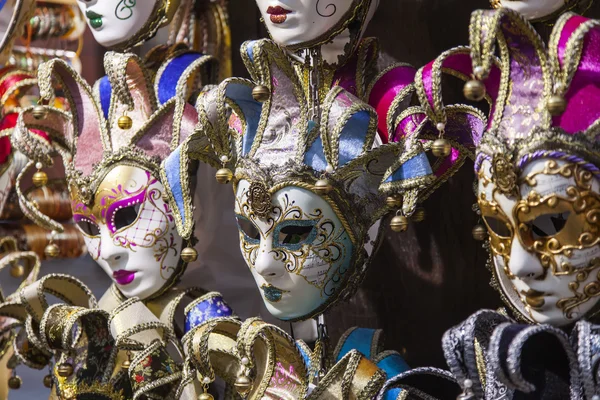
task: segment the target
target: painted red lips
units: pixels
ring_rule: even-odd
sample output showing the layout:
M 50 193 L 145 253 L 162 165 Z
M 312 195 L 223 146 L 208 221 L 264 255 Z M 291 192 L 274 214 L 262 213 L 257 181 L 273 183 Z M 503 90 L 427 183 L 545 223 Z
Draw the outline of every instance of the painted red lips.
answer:
M 278 6 L 274 7 L 270 6 L 267 10 L 267 14 L 269 14 L 271 22 L 275 24 L 280 24 L 286 21 L 287 19 L 287 14 L 291 13 L 293 11 L 282 8 L 284 7 Z

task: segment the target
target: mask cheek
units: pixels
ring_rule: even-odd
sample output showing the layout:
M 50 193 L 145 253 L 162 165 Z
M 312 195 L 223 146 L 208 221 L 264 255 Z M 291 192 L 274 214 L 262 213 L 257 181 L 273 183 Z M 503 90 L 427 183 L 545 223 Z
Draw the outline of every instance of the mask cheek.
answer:
M 100 257 L 101 247 L 101 238 L 99 237 L 91 237 L 84 235 L 83 234 L 84 241 L 86 245 L 88 252 L 94 261 L 98 261 Z

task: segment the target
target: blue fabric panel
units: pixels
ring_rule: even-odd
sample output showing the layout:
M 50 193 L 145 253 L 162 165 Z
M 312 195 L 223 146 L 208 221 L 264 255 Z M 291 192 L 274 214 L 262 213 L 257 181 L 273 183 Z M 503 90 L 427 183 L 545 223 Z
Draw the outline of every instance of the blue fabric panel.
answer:
M 216 297 L 211 297 L 199 303 L 188 312 L 185 317 L 185 334 L 195 327 L 211 319 L 222 317 L 230 317 L 234 314 L 232 310 L 226 303 L 221 296 L 214 296 Z
M 296 344 L 297 349 L 298 349 L 302 356 L 308 371 L 310 369 L 311 363 L 310 357 L 309 355 L 305 353 L 304 349 Z
M 365 142 L 370 120 L 370 114 L 365 111 L 360 111 L 352 116 L 342 130 L 340 138 L 339 153 L 339 166 L 342 166 L 358 157 L 362 152 Z
M 410 368 L 406 362 L 400 354 L 396 353 L 392 353 L 378 362 L 377 366 L 386 372 L 388 378 L 393 377 L 409 370 Z
M 253 46 L 255 42 L 256 41 L 251 41 L 246 48 L 247 48 L 247 54 L 251 62 L 252 61 L 253 63 L 254 59 L 253 50 Z
M 181 163 L 180 157 L 181 149 L 181 145 L 164 161 L 165 163 L 164 168 L 168 182 L 162 184 L 168 185 L 170 187 L 178 208 L 183 224 L 185 224 L 184 201 L 180 177 Z
M 253 99 L 252 94 L 252 88 L 246 85 L 232 83 L 227 85 L 226 96 L 235 102 L 241 110 L 246 123 L 246 131 L 243 136 L 242 141 L 242 155 L 247 155 L 251 148 L 257 132 L 262 110 L 262 104 Z
M 376 331 L 372 329 L 358 328 L 353 331 L 350 334 L 346 339 L 337 357 L 336 362 L 338 362 L 347 354 L 353 349 L 357 350 L 364 355 L 366 359 L 370 359 L 374 356 L 371 353 L 371 348 L 374 335 Z
M 112 94 L 112 89 L 111 84 L 107 76 L 105 76 L 100 79 L 98 87 L 99 91 L 100 101 L 101 105 L 104 115 L 105 119 L 108 119 L 109 115 L 109 111 L 111 98 Z
M 157 94 L 159 103 L 163 104 L 176 96 L 176 90 L 179 80 L 187 68 L 194 62 L 204 55 L 197 52 L 189 52 L 178 56 L 171 60 L 163 71 L 157 86 L 158 90 Z
M 3 9 L 7 2 L 7 0 L 0 0 L 0 12 Z
M 323 171 L 326 169 L 327 163 L 323 147 L 322 140 L 319 135 L 305 154 L 304 163 L 312 168 L 317 171 Z M 313 121 L 309 121 L 308 133 L 316 127 L 316 123 Z
M 400 181 L 418 177 L 427 176 L 433 173 L 428 159 L 427 158 L 426 154 L 423 152 L 417 155 L 406 162 L 397 170 L 385 180 L 387 182 Z
M 403 389 L 395 388 L 386 391 L 383 398 L 385 400 L 397 400 L 399 396 Z

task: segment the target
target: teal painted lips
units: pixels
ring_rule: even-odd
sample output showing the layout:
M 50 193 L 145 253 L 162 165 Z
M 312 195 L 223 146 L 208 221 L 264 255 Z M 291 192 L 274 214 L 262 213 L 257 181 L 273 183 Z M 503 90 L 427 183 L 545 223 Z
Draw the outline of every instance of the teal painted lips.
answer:
M 276 303 L 280 301 L 282 299 L 283 293 L 287 293 L 288 292 L 268 284 L 263 284 L 261 287 L 262 291 L 263 289 L 264 296 L 268 301 L 272 303 Z
M 96 13 L 90 10 L 87 10 L 86 13 L 85 13 L 90 22 L 90 26 L 95 29 L 101 28 L 103 24 L 102 17 L 102 15 Z

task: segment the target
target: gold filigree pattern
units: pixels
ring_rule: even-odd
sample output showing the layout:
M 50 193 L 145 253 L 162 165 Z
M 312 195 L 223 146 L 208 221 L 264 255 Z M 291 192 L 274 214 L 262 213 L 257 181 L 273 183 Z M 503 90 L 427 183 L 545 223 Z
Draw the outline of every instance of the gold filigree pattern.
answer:
M 247 196 L 247 201 L 250 208 L 255 215 L 260 218 L 266 218 L 270 214 L 272 209 L 271 200 L 271 196 L 268 191 L 264 184 L 255 181 L 251 183 Z
M 513 165 L 510 160 L 506 155 L 500 153 L 496 153 L 492 161 L 492 171 L 493 181 L 500 192 L 508 196 L 515 195 L 517 191 L 517 174 Z

